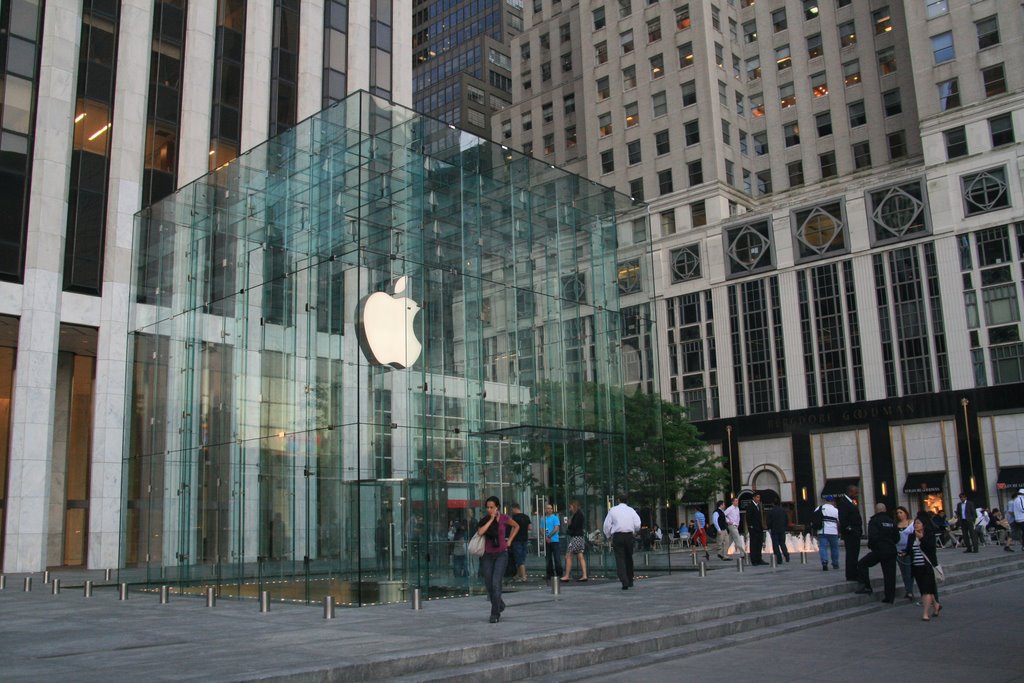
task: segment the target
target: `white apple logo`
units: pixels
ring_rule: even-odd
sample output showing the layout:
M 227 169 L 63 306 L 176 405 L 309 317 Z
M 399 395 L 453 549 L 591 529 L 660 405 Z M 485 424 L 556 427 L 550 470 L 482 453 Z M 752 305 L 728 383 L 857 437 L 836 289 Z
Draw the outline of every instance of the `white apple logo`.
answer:
M 399 295 L 406 291 L 408 276 L 402 276 L 395 282 L 390 295 L 384 292 L 375 292 L 365 297 L 360 304 L 358 334 L 360 345 L 366 357 L 372 364 L 389 365 L 397 369 L 407 368 L 413 365 L 420 355 L 422 346 L 413 326 L 414 319 L 420 308 L 412 298 Z

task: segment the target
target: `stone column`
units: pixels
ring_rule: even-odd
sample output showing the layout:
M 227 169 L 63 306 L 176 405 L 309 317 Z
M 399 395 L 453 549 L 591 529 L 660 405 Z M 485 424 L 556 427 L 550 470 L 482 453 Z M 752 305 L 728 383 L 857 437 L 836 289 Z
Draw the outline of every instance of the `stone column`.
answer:
M 298 98 L 297 121 L 302 121 L 322 109 L 323 95 L 324 27 L 325 23 L 324 8 L 324 0 L 307 0 L 301 5 L 300 24 L 300 49 L 298 57 Z
M 241 121 L 242 125 L 240 148 L 243 152 L 253 147 L 266 139 L 269 131 L 269 110 L 273 15 L 273 0 L 248 0 L 246 11 L 245 46 Z

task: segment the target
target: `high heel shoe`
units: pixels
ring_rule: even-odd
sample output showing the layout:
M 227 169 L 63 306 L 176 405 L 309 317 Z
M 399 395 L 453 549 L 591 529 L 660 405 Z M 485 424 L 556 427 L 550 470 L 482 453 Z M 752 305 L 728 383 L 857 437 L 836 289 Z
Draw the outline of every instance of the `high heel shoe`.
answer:
M 494 623 L 498 623 L 500 620 L 500 615 L 493 615 L 493 613 L 490 617 L 489 623 L 494 624 Z
M 942 609 L 942 605 L 941 604 L 937 604 L 934 610 L 934 615 L 933 613 L 934 618 L 939 616 Z

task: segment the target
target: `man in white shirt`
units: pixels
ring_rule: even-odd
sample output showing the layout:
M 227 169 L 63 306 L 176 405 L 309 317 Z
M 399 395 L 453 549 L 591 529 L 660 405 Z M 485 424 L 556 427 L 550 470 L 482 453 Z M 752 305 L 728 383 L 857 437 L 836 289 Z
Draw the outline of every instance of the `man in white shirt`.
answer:
M 830 560 L 833 570 L 839 570 L 839 512 L 833 503 L 834 497 L 826 494 L 823 498 L 823 503 L 815 512 L 820 518 L 821 531 L 818 533 L 819 553 L 823 571 L 828 571 Z
M 738 557 L 746 557 L 744 538 L 739 532 L 740 516 L 739 502 L 738 498 L 733 498 L 730 505 L 725 511 L 729 540 L 735 546 Z M 727 554 L 728 546 L 728 541 L 724 545 L 723 553 Z
M 1005 549 L 1011 549 L 1013 539 L 1021 540 L 1022 550 L 1024 550 L 1024 487 L 1018 490 L 1018 496 L 1011 501 L 1007 508 L 1007 517 L 1014 532 Z
M 635 534 L 640 531 L 641 521 L 636 511 L 627 504 L 628 500 L 626 494 L 620 494 L 617 499 L 619 503 L 609 510 L 603 525 L 604 535 L 611 540 L 616 562 L 617 575 L 622 585 L 622 590 L 628 590 L 634 583 L 633 551 Z
M 977 517 L 975 521 L 975 532 L 979 545 L 988 545 L 988 532 L 987 528 L 990 522 L 990 518 L 988 513 L 984 508 L 979 506 L 977 509 Z

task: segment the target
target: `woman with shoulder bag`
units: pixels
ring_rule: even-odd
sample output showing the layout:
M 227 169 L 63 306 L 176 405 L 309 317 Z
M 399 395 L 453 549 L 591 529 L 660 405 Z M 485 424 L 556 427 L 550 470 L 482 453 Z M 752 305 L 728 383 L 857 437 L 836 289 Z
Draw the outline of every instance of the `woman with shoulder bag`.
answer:
M 937 597 L 937 588 L 935 567 L 938 563 L 936 552 L 936 545 L 935 536 L 925 528 L 922 520 L 919 516 L 914 522 L 914 533 L 909 537 L 906 550 L 907 555 L 912 558 L 912 573 L 917 584 L 923 608 L 922 621 L 929 621 L 932 616 L 938 617 L 943 607 Z
M 484 539 L 484 553 L 481 559 L 481 571 L 491 606 L 490 623 L 498 623 L 505 604 L 502 599 L 502 584 L 509 556 L 508 551 L 509 544 L 513 541 L 519 530 L 519 525 L 510 517 L 500 512 L 500 500 L 493 496 L 486 499 L 486 513 L 479 523 L 476 534 Z M 511 530 L 506 540 L 506 528 Z
M 583 582 L 588 581 L 587 565 L 584 554 L 586 549 L 585 528 L 585 518 L 580 509 L 580 502 L 574 498 L 569 504 L 571 515 L 567 530 L 568 540 L 568 549 L 565 555 L 565 571 L 560 580 L 566 582 L 571 581 L 573 557 L 577 557 L 580 565 L 581 577 L 576 581 Z

